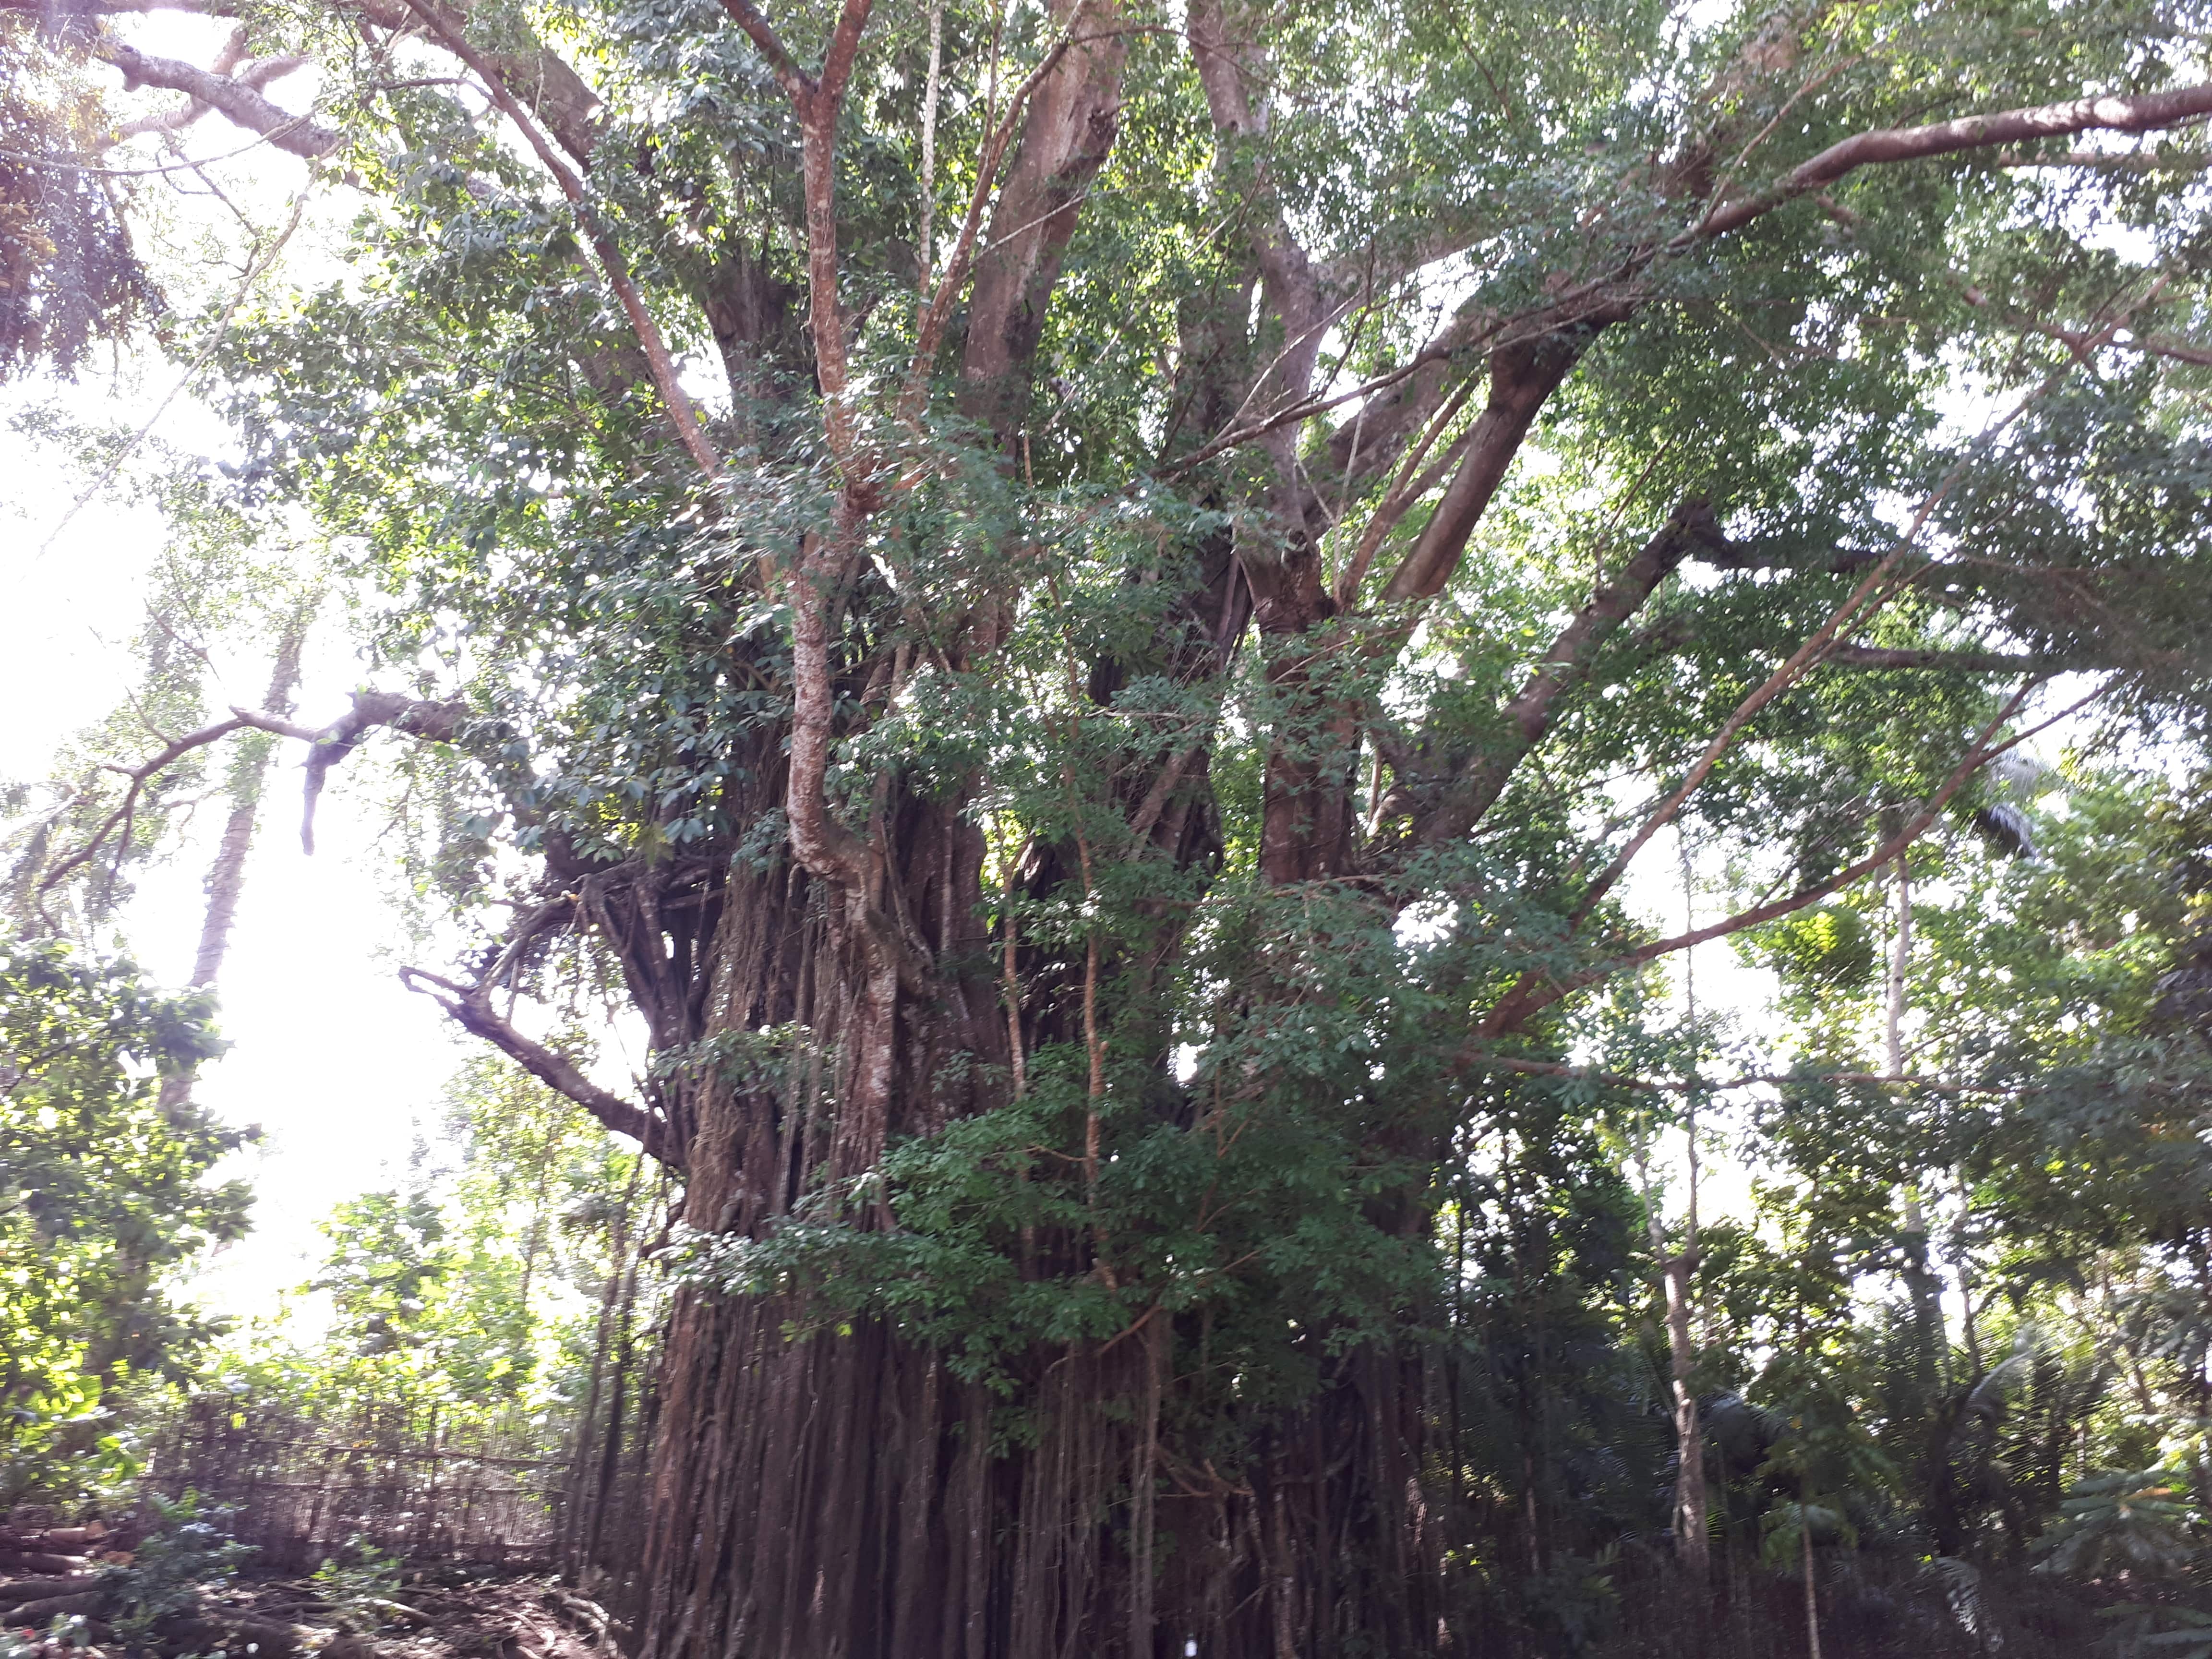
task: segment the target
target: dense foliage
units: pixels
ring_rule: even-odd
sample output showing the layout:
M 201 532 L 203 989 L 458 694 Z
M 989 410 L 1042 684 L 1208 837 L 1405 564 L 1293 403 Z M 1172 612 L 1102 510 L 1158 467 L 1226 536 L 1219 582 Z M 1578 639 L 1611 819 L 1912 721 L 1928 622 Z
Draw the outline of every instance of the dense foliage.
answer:
M 99 160 L 107 125 L 97 91 L 88 83 L 79 40 L 69 41 L 71 26 L 58 18 L 45 39 L 30 18 L 14 9 L 0 16 L 0 382 L 37 367 L 69 375 L 97 342 L 124 338 L 133 324 L 161 311 L 161 300 L 131 244 L 119 195 L 128 184 L 103 177 Z
M 222 1046 L 209 1027 L 206 999 L 152 993 L 128 961 L 95 958 L 55 943 L 16 940 L 0 945 L 0 1395 L 8 1413 L 0 1427 L 0 1498 L 80 1495 L 82 1487 L 127 1476 L 130 1449 L 102 1428 L 102 1396 L 141 1372 L 184 1374 L 215 1332 L 206 1320 L 173 1302 L 167 1270 L 208 1246 L 242 1233 L 249 1195 L 241 1182 L 211 1184 L 203 1177 L 246 1137 L 162 1091 Z

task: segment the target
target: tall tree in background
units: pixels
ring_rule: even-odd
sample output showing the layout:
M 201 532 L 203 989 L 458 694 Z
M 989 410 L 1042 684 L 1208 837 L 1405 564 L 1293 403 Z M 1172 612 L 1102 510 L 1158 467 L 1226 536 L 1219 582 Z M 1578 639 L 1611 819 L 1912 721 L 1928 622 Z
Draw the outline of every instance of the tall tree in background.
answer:
M 1929 830 L 1971 808 L 1990 757 L 2071 706 L 2193 734 L 2206 688 L 2200 150 L 2171 138 L 2212 112 L 2193 7 L 1807 7 L 1700 26 L 1656 3 L 1468 20 L 1448 9 L 1066 3 L 975 13 L 848 0 L 833 15 L 659 0 L 542 15 L 363 0 L 246 28 L 234 51 L 322 64 L 323 114 L 290 115 L 240 71 L 150 56 L 101 24 L 88 52 L 313 161 L 338 157 L 368 198 L 350 282 L 216 333 L 260 488 L 309 501 L 384 592 L 386 682 L 325 728 L 245 708 L 175 739 L 178 754 L 250 728 L 305 740 L 310 788 L 376 727 L 443 746 L 442 818 L 424 872 L 471 918 L 510 907 L 463 968 L 413 975 L 459 1021 L 682 1175 L 689 1264 L 662 1349 L 644 1644 L 653 1656 L 1098 1655 L 1409 1653 L 1446 1645 L 1480 1615 L 1458 1542 L 1486 1499 L 1463 1480 L 1450 1363 L 1422 1340 L 1465 1267 L 1439 1233 L 1484 1138 L 1543 1149 L 1560 1231 L 1512 1256 L 1529 1296 L 1632 1235 L 1626 1194 L 1590 1176 L 1577 1130 L 1512 1079 L 1562 1073 L 1581 1006 L 1652 962 L 1881 881 Z M 1767 890 L 1695 929 L 1655 937 L 1621 903 L 1638 854 L 1686 820 L 1759 864 Z M 587 990 L 606 973 L 644 1018 L 655 1059 L 630 1095 L 611 1091 L 515 1022 L 520 993 Z M 1548 1568 L 1532 1408 L 1526 1423 L 1530 1574 Z

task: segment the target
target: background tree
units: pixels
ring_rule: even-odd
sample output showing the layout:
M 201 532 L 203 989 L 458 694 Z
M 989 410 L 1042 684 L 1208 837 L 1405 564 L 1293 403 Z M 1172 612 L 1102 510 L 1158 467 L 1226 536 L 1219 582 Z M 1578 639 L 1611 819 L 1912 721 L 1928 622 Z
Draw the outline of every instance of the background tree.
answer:
M 243 1231 L 249 1194 L 241 1182 L 210 1185 L 203 1177 L 247 1138 L 182 1103 L 164 1104 L 162 1085 L 220 1050 L 204 996 L 153 994 L 128 961 L 94 958 L 54 942 L 17 942 L 0 946 L 0 1316 L 7 1328 L 0 1358 L 0 1399 L 6 1401 L 4 1495 L 76 1498 L 82 1486 L 127 1473 L 128 1448 L 98 1433 L 102 1397 L 139 1374 L 180 1371 L 218 1328 L 173 1299 L 161 1271 Z

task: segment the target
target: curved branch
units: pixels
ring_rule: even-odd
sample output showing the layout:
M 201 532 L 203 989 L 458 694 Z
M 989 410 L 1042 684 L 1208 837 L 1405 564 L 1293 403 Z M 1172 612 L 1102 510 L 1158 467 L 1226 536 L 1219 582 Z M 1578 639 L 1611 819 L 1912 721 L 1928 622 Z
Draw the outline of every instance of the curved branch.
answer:
M 1873 130 L 1838 142 L 1800 165 L 1764 192 L 1714 206 L 1700 222 L 1668 244 L 1670 252 L 1741 228 L 1778 206 L 1814 192 L 1867 166 L 1891 164 L 2003 145 L 2009 146 L 2092 131 L 2145 132 L 2212 116 L 2212 84 L 2196 84 L 2155 94 L 2081 99 L 1909 128 Z
M 301 830 L 302 851 L 310 855 L 314 852 L 313 823 L 315 810 L 330 769 L 349 754 L 369 727 L 380 726 L 438 742 L 453 742 L 470 712 L 460 702 L 429 702 L 386 692 L 356 692 L 349 712 L 318 732 L 305 732 L 300 727 L 264 716 L 241 716 L 243 722 L 291 737 L 307 736 L 313 744 L 303 767 L 306 774 Z
M 259 92 L 272 82 L 304 66 L 309 60 L 298 55 L 276 56 L 254 62 L 240 70 L 230 59 L 234 55 L 227 49 L 223 58 L 210 72 L 230 76 L 236 84 Z M 180 108 L 127 122 L 116 131 L 116 141 L 152 133 L 173 134 L 185 131 L 210 112 L 212 106 L 202 100 L 191 98 Z
M 128 90 L 147 84 L 182 92 L 242 127 L 260 135 L 278 148 L 307 160 L 319 160 L 334 153 L 342 142 L 341 134 L 304 116 L 295 116 L 276 106 L 246 80 L 222 76 L 180 60 L 143 53 L 128 44 L 103 35 L 91 46 L 92 54 L 121 70 Z
M 96 856 L 108 839 L 133 819 L 140 794 L 148 782 L 185 755 L 209 745 L 252 723 L 235 714 L 171 741 L 159 752 L 135 768 L 110 765 L 106 769 L 118 772 L 129 781 L 123 800 L 79 848 L 54 865 L 39 882 L 36 891 L 41 898 L 69 875 Z
M 522 1034 L 493 1011 L 482 988 L 468 988 L 421 969 L 404 966 L 398 974 L 405 988 L 429 996 L 463 1029 L 492 1044 L 555 1091 L 581 1106 L 607 1128 L 636 1140 L 648 1155 L 677 1170 L 684 1168 L 683 1151 L 664 1118 L 592 1083 L 571 1060 Z
M 604 272 L 629 318 L 671 422 L 688 453 L 711 482 L 720 474 L 721 462 L 702 431 L 690 398 L 680 388 L 672 357 L 616 243 L 586 196 L 580 179 L 555 152 L 550 141 L 511 90 L 500 68 L 467 43 L 460 25 L 443 15 L 432 0 L 405 0 L 448 50 L 479 77 L 493 100 L 517 127 L 575 210 Z

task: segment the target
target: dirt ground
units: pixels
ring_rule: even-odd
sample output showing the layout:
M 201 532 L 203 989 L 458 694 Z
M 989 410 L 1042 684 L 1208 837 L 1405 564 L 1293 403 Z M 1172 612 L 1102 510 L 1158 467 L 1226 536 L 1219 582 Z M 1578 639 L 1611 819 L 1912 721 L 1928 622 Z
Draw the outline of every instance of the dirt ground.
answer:
M 41 1629 L 12 1627 L 0 1644 L 10 1659 L 119 1659 L 133 1652 L 230 1659 L 617 1659 L 620 1633 L 598 1604 L 551 1577 L 500 1575 L 471 1577 L 461 1569 L 411 1576 L 374 1607 L 333 1607 L 307 1579 L 240 1580 L 204 1593 L 196 1609 L 163 1620 L 151 1644 L 129 1645 L 95 1613 L 65 1616 Z

